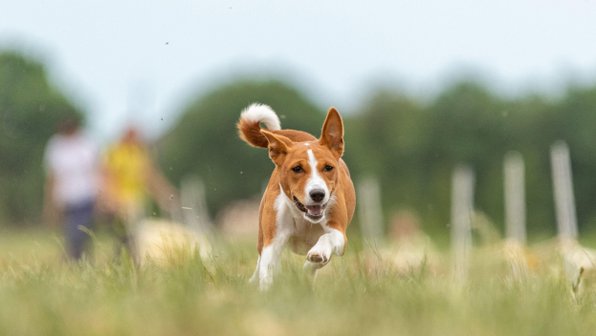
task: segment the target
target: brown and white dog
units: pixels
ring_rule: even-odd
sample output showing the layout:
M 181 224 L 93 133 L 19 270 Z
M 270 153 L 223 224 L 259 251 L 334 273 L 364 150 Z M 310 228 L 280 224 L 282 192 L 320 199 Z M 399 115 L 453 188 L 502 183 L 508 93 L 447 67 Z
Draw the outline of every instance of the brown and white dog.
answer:
M 346 164 L 341 158 L 344 152 L 343 125 L 341 117 L 335 108 L 330 108 L 322 128 L 322 132 L 319 139 L 306 132 L 288 129 L 281 129 L 278 116 L 268 105 L 254 104 L 243 110 L 237 125 L 241 139 L 253 146 L 268 148 L 269 155 L 275 166 L 260 205 L 258 243 L 257 247 L 259 255 L 255 271 L 250 282 L 258 281 L 260 289 L 267 289 L 270 285 L 282 251 L 287 243 L 295 253 L 306 255 L 305 269 L 313 273 L 328 263 L 333 255 L 342 255 L 347 241 L 346 230 L 353 217 L 355 206 L 355 191 Z M 261 123 L 266 126 L 267 130 L 260 128 Z

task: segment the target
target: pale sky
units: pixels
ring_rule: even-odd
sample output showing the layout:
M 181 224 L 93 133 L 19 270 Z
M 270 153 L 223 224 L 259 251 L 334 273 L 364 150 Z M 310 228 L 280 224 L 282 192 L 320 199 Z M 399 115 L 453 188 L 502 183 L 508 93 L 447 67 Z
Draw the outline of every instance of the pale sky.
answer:
M 74 101 L 91 114 L 93 133 L 104 138 L 111 136 L 127 121 L 141 122 L 147 133 L 155 135 L 175 121 L 175 116 L 192 98 L 190 93 L 201 95 L 215 85 L 241 78 L 266 78 L 272 75 L 286 76 L 323 108 L 332 105 L 349 112 L 362 104 L 373 83 L 387 82 L 417 94 L 436 91 L 461 71 L 480 71 L 500 90 L 513 94 L 527 89 L 550 90 L 563 86 L 569 79 L 592 82 L 596 81 L 596 1 L 583 0 L 499 1 L 473 0 L 350 1 L 330 0 L 275 1 L 231 0 L 208 1 L 48 0 L 0 0 L 0 48 L 23 50 L 47 62 L 51 77 Z

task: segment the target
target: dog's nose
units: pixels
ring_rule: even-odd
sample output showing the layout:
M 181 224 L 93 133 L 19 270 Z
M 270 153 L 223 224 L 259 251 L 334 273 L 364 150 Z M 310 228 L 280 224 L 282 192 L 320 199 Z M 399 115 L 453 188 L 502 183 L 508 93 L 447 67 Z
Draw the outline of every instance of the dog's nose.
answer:
M 325 195 L 325 191 L 321 189 L 315 189 L 311 191 L 310 192 L 309 194 L 311 199 L 315 202 L 320 202 L 324 199 Z

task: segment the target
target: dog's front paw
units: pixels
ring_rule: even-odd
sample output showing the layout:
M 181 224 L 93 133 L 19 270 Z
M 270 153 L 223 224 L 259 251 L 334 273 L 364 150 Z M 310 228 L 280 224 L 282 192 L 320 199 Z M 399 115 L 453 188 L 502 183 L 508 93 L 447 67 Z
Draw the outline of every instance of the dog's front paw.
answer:
M 325 251 L 321 249 L 317 249 L 315 245 L 309 252 L 308 252 L 306 257 L 307 261 L 323 266 L 327 264 L 331 258 L 331 252 L 329 251 Z
M 328 262 L 328 258 L 324 255 L 315 252 L 308 255 L 307 256 L 307 260 L 314 263 L 322 263 L 324 264 Z

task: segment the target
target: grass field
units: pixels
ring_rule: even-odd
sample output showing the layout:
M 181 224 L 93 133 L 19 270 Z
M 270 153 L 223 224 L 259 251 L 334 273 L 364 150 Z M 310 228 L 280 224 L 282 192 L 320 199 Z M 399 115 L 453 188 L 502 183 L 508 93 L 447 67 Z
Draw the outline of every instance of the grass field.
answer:
M 499 258 L 487 260 L 489 253 L 477 253 L 467 283 L 455 283 L 448 272 L 430 273 L 423 270 L 400 275 L 382 264 L 372 269 L 367 265 L 364 249 L 355 239 L 343 258 L 334 258 L 312 285 L 301 271 L 302 257 L 286 253 L 282 262 L 282 270 L 270 291 L 262 293 L 246 281 L 253 271 L 256 257 L 252 240 L 246 243 L 222 244 L 215 249 L 214 270 L 207 271 L 198 257 L 181 258 L 169 266 L 149 265 L 138 269 L 125 259 L 114 260 L 109 239 L 97 237 L 94 261 L 74 265 L 61 262 L 61 246 L 59 234 L 45 231 L 31 232 L 9 232 L 0 233 L 0 335 L 384 335 L 596 335 L 595 295 L 589 292 L 579 298 L 572 297 L 568 285 L 554 266 L 518 281 L 512 280 Z

